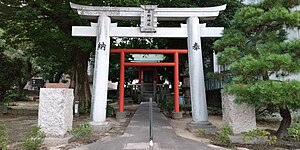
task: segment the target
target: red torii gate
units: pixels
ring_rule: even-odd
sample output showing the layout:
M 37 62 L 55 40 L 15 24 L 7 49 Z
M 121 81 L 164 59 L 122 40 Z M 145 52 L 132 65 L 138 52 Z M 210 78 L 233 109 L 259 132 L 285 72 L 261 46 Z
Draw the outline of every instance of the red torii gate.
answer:
M 111 49 L 111 53 L 120 53 L 120 74 L 119 95 L 120 99 L 119 104 L 119 112 L 124 112 L 124 88 L 125 70 L 125 66 L 158 66 L 165 67 L 174 66 L 174 112 L 179 112 L 179 86 L 178 88 L 179 82 L 179 54 L 186 54 L 188 53 L 187 49 Z M 137 54 L 174 54 L 174 62 L 125 62 L 125 55 L 126 53 Z

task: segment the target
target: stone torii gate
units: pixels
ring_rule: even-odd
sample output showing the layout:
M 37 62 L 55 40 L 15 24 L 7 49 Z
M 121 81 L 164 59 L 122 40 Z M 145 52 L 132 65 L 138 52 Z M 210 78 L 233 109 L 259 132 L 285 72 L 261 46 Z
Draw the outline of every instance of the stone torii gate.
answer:
M 199 18 L 204 21 L 207 20 L 214 20 L 219 14 L 219 12 L 226 9 L 226 5 L 213 7 L 193 8 L 159 8 L 155 5 L 143 5 L 140 7 L 113 7 L 91 6 L 87 6 L 70 3 L 72 9 L 76 11 L 82 18 L 89 19 L 98 20 L 97 24 L 92 22 L 90 26 L 72 26 L 72 36 L 79 36 L 96 37 L 95 67 L 93 83 L 92 106 L 91 116 L 92 120 L 91 124 L 95 130 L 101 130 L 107 125 L 106 120 L 107 90 L 107 86 L 109 67 L 110 43 L 110 37 L 138 37 L 173 38 L 187 38 L 188 46 L 188 54 L 190 81 L 191 100 L 192 108 L 192 121 L 188 127 L 197 128 L 209 125 L 205 89 L 201 43 L 201 37 L 220 37 L 224 27 L 206 27 L 206 24 L 199 24 Z M 140 27 L 118 27 L 116 23 L 111 23 L 111 19 L 116 20 L 140 20 Z M 158 21 L 186 21 L 188 24 L 181 24 L 181 27 L 157 27 Z

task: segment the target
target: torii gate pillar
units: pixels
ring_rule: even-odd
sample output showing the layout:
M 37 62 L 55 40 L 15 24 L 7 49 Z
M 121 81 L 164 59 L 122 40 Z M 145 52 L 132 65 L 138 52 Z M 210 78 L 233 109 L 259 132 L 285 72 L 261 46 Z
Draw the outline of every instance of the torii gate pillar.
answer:
M 93 88 L 92 103 L 91 118 L 92 120 L 90 124 L 91 124 L 95 131 L 97 131 L 101 132 L 102 130 L 106 130 L 106 126 L 108 126 L 108 123 L 104 121 L 106 121 L 106 113 L 107 99 L 106 101 L 107 93 L 107 88 L 108 84 L 107 83 L 108 79 L 109 67 L 110 45 L 109 26 L 110 28 L 111 21 L 110 17 L 109 17 L 105 15 L 102 15 L 98 17 L 98 24 L 96 34 L 96 40 L 95 63 L 94 76 L 93 83 L 94 81 Z
M 190 85 L 191 97 L 192 111 L 193 117 L 192 115 L 192 120 L 188 125 L 188 129 L 193 132 L 201 127 L 205 126 L 207 129 L 207 126 L 211 126 L 211 123 L 208 122 L 208 117 L 207 106 L 205 88 L 204 76 L 203 65 L 202 53 L 201 44 L 201 34 L 199 26 L 199 18 L 197 17 L 190 17 L 187 19 L 188 41 L 188 55 L 189 65 Z

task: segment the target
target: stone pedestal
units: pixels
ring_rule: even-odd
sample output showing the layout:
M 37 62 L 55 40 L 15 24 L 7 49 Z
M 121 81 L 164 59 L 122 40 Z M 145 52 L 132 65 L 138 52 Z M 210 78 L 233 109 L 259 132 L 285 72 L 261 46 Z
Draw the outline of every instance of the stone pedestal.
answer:
M 90 122 L 91 127 L 92 125 L 93 133 L 97 134 L 101 134 L 106 132 L 110 130 L 112 126 L 111 124 L 107 122 L 101 123 Z
M 72 129 L 73 117 L 73 102 L 74 98 L 73 93 L 73 89 L 59 88 L 41 88 L 40 91 L 39 107 L 38 118 L 38 124 L 41 128 L 41 130 L 45 132 L 47 137 L 64 137 L 67 133 L 69 131 Z
M 123 112 L 116 112 L 116 119 L 122 119 L 126 118 L 126 117 L 128 114 L 129 113 L 125 111 Z
M 181 112 L 172 112 L 172 118 L 175 119 L 181 119 L 183 116 L 182 117 L 183 113 Z
M 211 123 L 207 121 L 196 122 L 190 121 L 192 122 L 187 123 L 187 128 L 189 131 L 195 133 L 200 131 L 198 130 L 204 131 L 206 135 L 207 134 L 212 134 L 216 132 L 216 127 L 211 124 Z
M 64 137 L 46 137 L 44 140 L 44 142 L 45 146 L 50 147 L 58 146 L 63 145 L 65 145 L 72 141 L 73 136 L 71 135 L 67 135 Z
M 223 122 L 226 126 L 227 125 L 232 128 L 234 134 L 239 134 L 243 132 L 246 132 L 251 130 L 256 129 L 256 124 L 255 107 L 247 104 L 241 103 L 243 104 L 238 104 L 234 102 L 236 96 L 230 95 L 222 91 L 222 104 Z

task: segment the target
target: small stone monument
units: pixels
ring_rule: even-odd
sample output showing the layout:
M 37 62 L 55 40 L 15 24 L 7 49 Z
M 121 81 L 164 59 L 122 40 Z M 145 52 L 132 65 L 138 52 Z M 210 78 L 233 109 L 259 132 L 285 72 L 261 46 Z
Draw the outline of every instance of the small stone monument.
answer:
M 8 111 L 8 109 L 6 105 L 5 104 L 1 104 L 0 102 L 0 117 L 2 117 L 4 113 L 5 115 Z
M 39 109 L 38 118 L 38 124 L 41 128 L 42 131 L 46 133 L 46 136 L 45 143 L 49 145 L 58 144 L 62 144 L 67 143 L 70 137 L 66 134 L 72 129 L 73 117 L 73 99 L 74 101 L 73 89 L 61 88 L 41 88 L 40 91 Z
M 256 129 L 256 124 L 255 107 L 244 103 L 238 104 L 234 102 L 235 98 L 235 96 L 228 94 L 223 91 L 222 92 L 222 104 L 223 122 L 224 124 L 229 126 L 233 130 L 233 134 L 240 134 L 243 132 L 247 132 L 251 130 Z
M 0 117 L 3 117 L 3 107 L 0 103 Z

